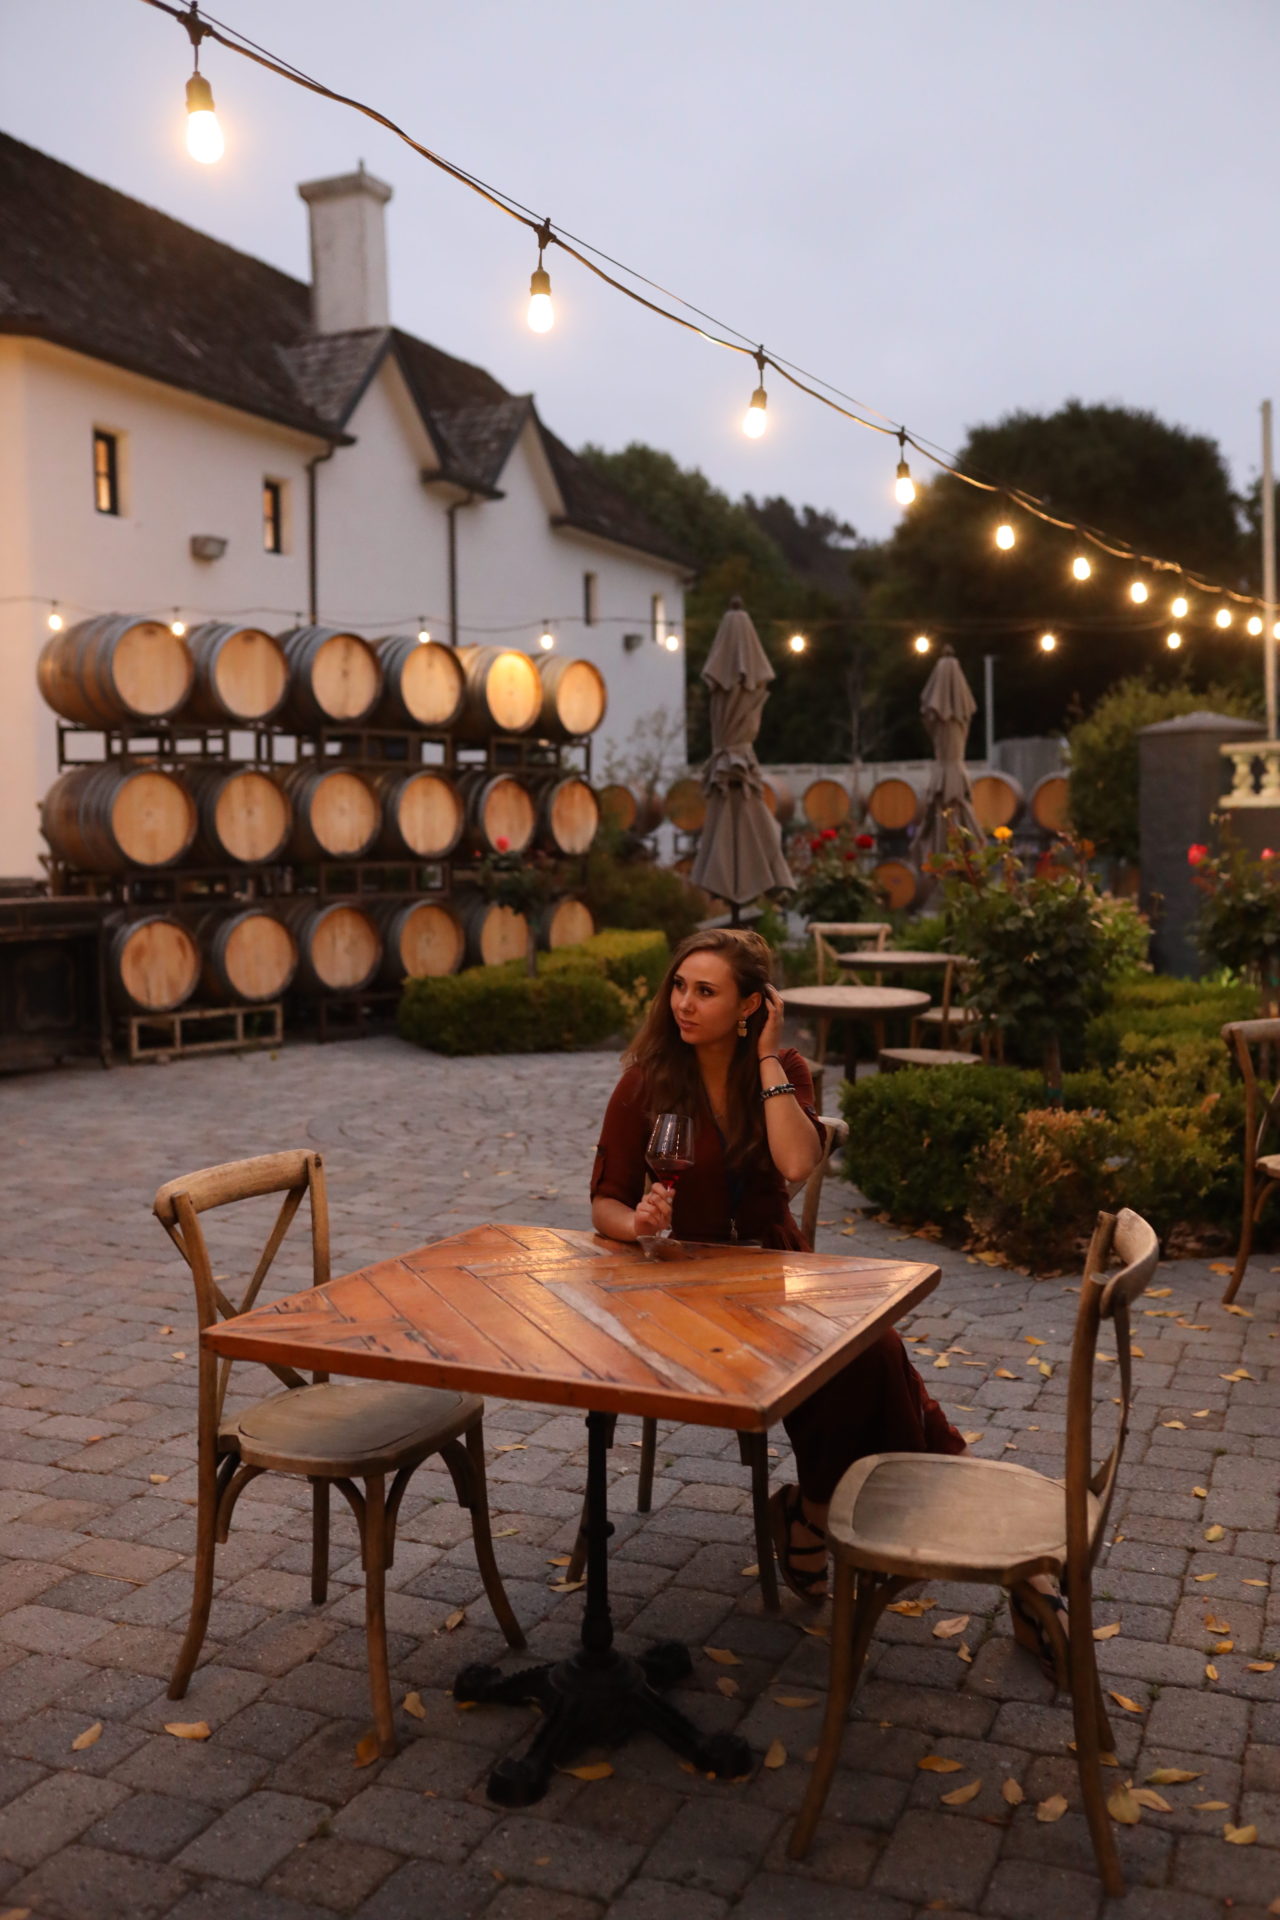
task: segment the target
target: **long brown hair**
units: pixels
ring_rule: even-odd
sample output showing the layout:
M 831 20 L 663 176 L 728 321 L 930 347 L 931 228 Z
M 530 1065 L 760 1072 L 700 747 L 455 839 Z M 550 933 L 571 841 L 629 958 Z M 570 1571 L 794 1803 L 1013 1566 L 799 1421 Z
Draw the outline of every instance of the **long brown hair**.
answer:
M 727 1158 L 730 1165 L 742 1166 L 765 1152 L 766 1137 L 757 1058 L 757 1042 L 767 1016 L 764 991 L 771 976 L 772 950 L 760 935 L 747 930 L 719 929 L 693 933 L 679 944 L 642 1025 L 625 1058 L 625 1065 L 638 1067 L 643 1074 L 646 1104 L 651 1113 L 670 1111 L 711 1115 L 694 1048 L 682 1039 L 670 1005 L 674 979 L 690 955 L 699 952 L 720 953 L 728 962 L 741 998 L 759 993 L 762 1004 L 747 1019 L 747 1036 L 738 1040 L 728 1073 Z

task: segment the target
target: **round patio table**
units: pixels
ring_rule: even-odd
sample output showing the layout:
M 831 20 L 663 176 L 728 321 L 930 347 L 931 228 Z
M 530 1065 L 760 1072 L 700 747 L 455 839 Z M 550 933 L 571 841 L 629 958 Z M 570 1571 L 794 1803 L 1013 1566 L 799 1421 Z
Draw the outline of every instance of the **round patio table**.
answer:
M 829 1031 L 833 1019 L 862 1019 L 872 1022 L 877 1056 L 885 1044 L 884 1032 L 885 1022 L 890 1015 L 922 1012 L 930 1005 L 928 993 L 913 989 L 838 984 L 790 988 L 783 991 L 784 1004 L 789 1011 L 813 1015 L 817 1029 L 815 1059 L 825 1060 Z M 856 1079 L 856 1062 L 851 1044 L 846 1056 L 846 1078 Z M 866 955 L 866 959 L 884 959 L 879 955 Z
M 882 949 L 877 951 L 863 951 L 838 954 L 837 958 L 841 967 L 863 972 L 883 972 L 895 969 L 921 971 L 931 968 L 952 968 L 972 964 L 968 956 L 939 951 Z

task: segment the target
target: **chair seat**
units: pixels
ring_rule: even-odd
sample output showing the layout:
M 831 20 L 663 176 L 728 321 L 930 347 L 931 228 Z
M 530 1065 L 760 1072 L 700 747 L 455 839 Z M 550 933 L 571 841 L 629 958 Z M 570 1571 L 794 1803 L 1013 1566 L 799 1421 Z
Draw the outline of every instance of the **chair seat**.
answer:
M 953 1006 L 945 1015 L 941 1007 L 930 1008 L 916 1017 L 917 1024 L 940 1028 L 944 1023 L 951 1026 L 962 1027 L 980 1024 L 983 1017 L 976 1008 L 961 1006 Z
M 909 1577 L 983 1581 L 1008 1586 L 1036 1571 L 1059 1571 L 1066 1559 L 1065 1485 L 1012 1462 L 912 1452 L 864 1457 L 845 1474 L 832 1497 L 827 1534 L 835 1552 L 856 1565 Z M 1089 1495 L 1090 1535 L 1101 1517 L 1099 1502 Z
M 1256 1162 L 1256 1169 L 1267 1178 L 1280 1181 L 1280 1154 L 1271 1154 L 1259 1158 Z
M 468 1428 L 484 1412 L 481 1398 L 453 1391 L 377 1382 L 321 1383 L 282 1391 L 223 1421 L 218 1438 L 221 1452 L 236 1451 L 244 1463 L 287 1472 L 357 1476 L 391 1470 L 413 1454 L 424 1455 Z
M 877 1061 L 882 1070 L 892 1071 L 896 1068 L 931 1067 L 978 1064 L 981 1057 L 970 1052 L 938 1047 L 918 1048 L 908 1047 L 881 1048 Z

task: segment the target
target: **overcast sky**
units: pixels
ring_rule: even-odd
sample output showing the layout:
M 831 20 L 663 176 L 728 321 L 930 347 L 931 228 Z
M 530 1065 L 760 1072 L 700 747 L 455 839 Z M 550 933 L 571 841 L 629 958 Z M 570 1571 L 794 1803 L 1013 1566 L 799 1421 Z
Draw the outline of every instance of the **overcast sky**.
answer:
M 1016 407 L 1053 409 L 1069 396 L 1141 406 L 1220 440 L 1242 485 L 1257 470 L 1258 400 L 1277 389 L 1274 121 L 1280 10 L 1273 0 L 649 0 L 465 0 L 217 0 L 218 16 L 325 81 L 377 105 L 427 144 L 926 437 L 954 448 L 968 427 Z M 305 278 L 306 221 L 296 182 L 349 169 L 360 157 L 396 190 L 388 211 L 393 319 L 537 398 L 545 420 L 572 444 L 652 441 L 729 489 L 828 506 L 873 536 L 891 529 L 894 448 L 772 382 L 767 436 L 749 443 L 739 430 L 754 367 L 644 314 L 552 254 L 557 327 L 538 338 L 523 323 L 533 256 L 528 234 L 353 112 L 312 98 L 214 46 L 204 52 L 228 145 L 222 165 L 203 169 L 185 156 L 183 94 L 191 58 L 180 26 L 137 0 L 0 0 L 0 127 L 102 180 Z

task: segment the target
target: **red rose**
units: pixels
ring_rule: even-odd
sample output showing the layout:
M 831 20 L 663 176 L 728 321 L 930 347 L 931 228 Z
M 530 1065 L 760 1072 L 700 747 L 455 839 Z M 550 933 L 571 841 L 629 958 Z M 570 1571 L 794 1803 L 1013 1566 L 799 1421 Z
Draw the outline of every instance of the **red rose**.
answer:
M 1200 843 L 1195 843 L 1188 848 L 1187 855 L 1188 863 L 1194 867 L 1200 865 L 1209 855 L 1209 849 L 1207 845 Z
M 828 828 L 823 830 L 821 836 L 822 840 L 827 841 L 835 840 L 838 837 L 836 828 Z
M 498 852 L 504 853 L 509 850 L 510 842 L 506 836 L 498 835 L 495 840 L 495 846 Z
M 811 851 L 816 852 L 821 851 L 823 843 L 821 836 L 810 837 L 809 844 Z
M 1261 860 L 1266 861 L 1273 860 L 1276 856 L 1274 850 L 1270 848 L 1264 848 L 1261 853 Z
M 851 862 L 857 859 L 857 855 L 856 850 L 850 849 L 845 852 L 843 857 L 846 862 Z
M 873 849 L 876 843 L 874 834 L 862 833 L 856 837 L 855 845 L 860 849 L 867 850 Z

